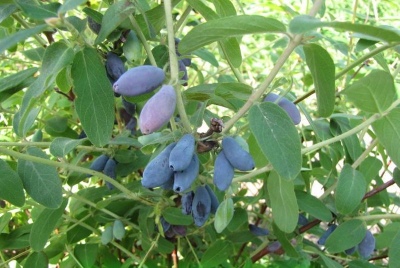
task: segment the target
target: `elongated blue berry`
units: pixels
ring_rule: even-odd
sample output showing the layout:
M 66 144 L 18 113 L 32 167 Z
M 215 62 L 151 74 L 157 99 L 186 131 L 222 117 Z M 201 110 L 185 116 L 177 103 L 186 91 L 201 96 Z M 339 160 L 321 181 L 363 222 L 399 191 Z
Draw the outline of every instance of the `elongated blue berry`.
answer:
M 106 58 L 106 68 L 107 74 L 111 79 L 115 81 L 119 79 L 122 75 L 122 74 L 126 72 L 126 69 L 123 62 L 120 57 L 119 57 L 115 54 L 111 52 L 108 52 Z
M 182 210 L 182 214 L 186 215 L 190 215 L 192 212 L 192 205 L 194 196 L 194 192 L 192 191 L 190 191 L 182 195 L 181 200 Z
M 279 98 L 281 97 L 278 95 L 273 93 L 269 93 L 264 99 L 264 101 L 273 102 L 274 102 L 280 98 L 280 99 L 276 104 L 278 105 L 285 110 L 295 125 L 299 124 L 301 120 L 300 112 L 295 104 L 286 98 L 285 97 Z
M 358 245 L 358 251 L 361 257 L 365 259 L 368 259 L 371 255 L 373 252 L 375 248 L 375 238 L 372 233 L 368 230 L 367 229 L 365 237 L 363 239 Z
M 253 224 L 248 224 L 250 232 L 257 236 L 265 236 L 269 234 L 269 230 L 268 229 L 259 227 Z
M 171 152 L 171 154 L 169 160 L 169 164 L 171 169 L 175 171 L 182 171 L 186 169 L 189 165 L 191 163 L 195 148 L 195 139 L 193 135 L 191 134 L 185 134 L 177 143 L 175 147 Z
M 322 235 L 317 242 L 320 245 L 325 245 L 326 240 L 337 227 L 337 225 L 335 224 L 333 224 L 328 227 L 328 228 Z
M 107 161 L 107 162 L 105 166 L 103 171 L 105 175 L 106 175 L 114 179 L 116 179 L 116 172 L 117 164 L 115 160 L 111 158 Z M 111 183 L 107 182 L 106 181 L 106 185 L 109 190 L 111 190 L 115 188 Z
M 148 93 L 154 90 L 162 84 L 165 78 L 165 74 L 163 70 L 157 67 L 149 65 L 145 65 L 132 68 L 127 71 L 122 75 L 119 78 L 113 85 L 114 92 L 120 94 L 124 96 L 136 96 Z
M 224 153 L 226 157 L 233 167 L 242 171 L 246 171 L 254 169 L 255 165 L 254 161 L 251 155 L 240 146 L 234 138 L 230 137 L 225 137 L 222 141 L 222 145 Z
M 173 171 L 169 167 L 169 157 L 171 150 L 175 147 L 176 143 L 172 143 L 166 147 L 163 151 L 152 160 L 148 164 L 144 169 L 142 181 L 142 185 L 147 188 L 151 188 L 158 187 L 166 183 L 173 175 Z
M 109 159 L 109 157 L 108 156 L 103 154 L 95 159 L 92 163 L 89 168 L 92 170 L 99 171 L 97 172 L 102 172 L 106 164 Z M 89 177 L 92 175 L 88 174 Z
M 174 181 L 173 190 L 178 193 L 183 192 L 190 188 L 192 184 L 197 177 L 199 173 L 199 160 L 197 154 L 193 154 L 191 161 L 189 165 L 185 170 L 181 171 L 174 172 Z
M 169 85 L 163 85 L 161 89 L 153 96 L 147 101 L 142 110 L 140 114 L 139 121 L 139 125 L 140 129 L 143 134 L 149 134 L 160 129 L 164 125 L 169 121 L 175 110 L 176 102 L 176 95 L 173 87 Z
M 203 226 L 207 220 L 210 214 L 211 206 L 211 200 L 209 195 L 207 191 L 204 186 L 199 186 L 196 190 L 193 201 L 192 206 L 192 215 L 196 226 Z
M 205 187 L 210 196 L 211 202 L 211 211 L 209 211 L 213 214 L 215 214 L 218 208 L 219 204 L 219 202 L 214 192 L 211 188 L 210 186 L 206 185 L 205 186 Z
M 214 168 L 214 174 L 213 181 L 216 186 L 220 191 L 224 191 L 231 185 L 233 177 L 234 177 L 234 168 L 231 164 L 227 159 L 223 151 L 224 150 L 220 151 L 216 158 Z

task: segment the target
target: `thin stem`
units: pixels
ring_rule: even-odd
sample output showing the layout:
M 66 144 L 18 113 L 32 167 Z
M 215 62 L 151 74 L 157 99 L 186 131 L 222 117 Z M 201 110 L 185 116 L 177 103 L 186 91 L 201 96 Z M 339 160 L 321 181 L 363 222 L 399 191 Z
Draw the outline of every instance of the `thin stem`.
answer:
M 177 101 L 176 105 L 183 125 L 185 129 L 190 134 L 192 131 L 189 120 L 186 113 L 179 84 L 179 75 L 178 62 L 175 47 L 174 28 L 172 14 L 172 7 L 171 0 L 165 0 L 164 5 L 166 21 L 166 25 L 168 34 L 168 42 L 169 58 L 171 77 L 171 83 L 174 87 L 177 97 Z
M 192 245 L 187 236 L 185 236 L 185 237 L 192 252 L 195 258 L 199 268 L 200 266 L 201 268 L 201 264 Z
M 188 5 L 182 14 L 177 22 L 176 21 L 175 28 L 175 32 L 177 32 L 185 21 L 190 13 L 192 9 L 193 8 L 189 5 Z
M 150 253 L 156 246 L 158 242 L 160 235 L 161 234 L 157 234 L 156 240 L 152 242 L 152 244 L 148 251 L 147 250 L 146 254 L 143 259 L 140 263 L 138 267 L 139 267 L 139 268 L 143 266 L 147 259 Z
M 378 143 L 378 139 L 374 139 L 368 147 L 356 160 L 352 165 L 352 168 L 355 169 L 360 165 L 372 150 Z
M 375 215 L 371 215 L 359 216 L 348 218 L 344 218 L 348 220 L 353 219 L 360 219 L 366 221 L 378 220 L 387 219 L 396 220 L 400 219 L 400 214 L 379 214 Z
M 253 105 L 262 95 L 267 89 L 281 69 L 291 54 L 298 45 L 301 44 L 303 35 L 295 35 L 291 40 L 286 48 L 283 52 L 270 72 L 266 79 L 258 88 L 249 98 L 248 100 L 240 109 L 229 121 L 225 123 L 225 127 L 222 132 L 223 135 L 228 132 L 233 126 Z M 322 0 L 316 0 L 314 4 L 309 13 L 310 16 L 315 16 L 321 6 L 323 2 Z
M 21 142 L 0 142 L 0 148 L 1 146 L 6 147 L 43 147 L 47 148 L 50 147 L 51 143 L 52 142 L 31 142 L 23 141 Z M 102 152 L 106 153 L 110 151 L 110 149 L 106 148 L 100 148 L 91 146 L 87 146 L 79 145 L 75 147 L 77 149 L 94 152 Z
M 11 156 L 16 158 L 34 162 L 56 167 L 62 168 L 82 173 L 96 176 L 112 184 L 118 189 L 125 194 L 131 199 L 144 203 L 148 205 L 152 205 L 152 203 L 144 199 L 139 197 L 137 194 L 133 193 L 121 184 L 115 180 L 107 176 L 100 172 L 95 171 L 87 168 L 80 167 L 67 163 L 63 163 L 50 160 L 30 155 L 21 153 L 11 150 L 0 147 L 0 153 Z
M 12 17 L 25 28 L 27 29 L 32 28 L 17 14 L 13 14 Z M 47 42 L 43 39 L 37 34 L 33 35 L 33 36 L 39 43 L 40 44 L 44 47 L 48 46 L 47 45 Z
M 386 44 L 379 47 L 359 58 L 352 63 L 346 66 L 342 71 L 338 72 L 335 76 L 335 80 L 339 79 L 340 78 L 348 72 L 354 68 L 358 66 L 370 58 L 379 53 L 391 47 L 393 47 L 399 44 L 400 43 L 395 43 L 393 44 Z M 315 89 L 313 89 L 296 99 L 294 102 L 296 104 L 302 101 L 310 96 L 315 93 Z
M 153 66 L 157 66 L 156 60 L 155 59 L 153 55 L 150 47 L 148 43 L 147 42 L 146 38 L 143 33 L 141 29 L 133 15 L 129 15 L 129 19 L 131 23 L 133 28 L 138 36 L 148 56 L 150 61 Z
M 247 180 L 261 174 L 269 171 L 273 169 L 272 165 L 268 165 L 266 166 L 255 170 L 250 173 L 240 176 L 237 177 L 233 179 L 233 183 L 234 183 Z
M 307 154 L 317 150 L 323 147 L 343 139 L 357 133 L 365 128 L 369 127 L 372 123 L 381 118 L 381 114 L 375 114 L 372 116 L 364 122 L 360 124 L 352 129 L 337 136 L 332 138 L 313 145 L 306 148 L 303 148 L 301 151 L 302 154 Z

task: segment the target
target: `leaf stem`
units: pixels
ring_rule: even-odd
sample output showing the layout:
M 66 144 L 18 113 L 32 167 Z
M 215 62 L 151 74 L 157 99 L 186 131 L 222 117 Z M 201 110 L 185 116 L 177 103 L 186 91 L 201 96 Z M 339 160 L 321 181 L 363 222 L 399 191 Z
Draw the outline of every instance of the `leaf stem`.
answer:
M 164 6 L 166 21 L 166 26 L 168 34 L 168 39 L 169 61 L 170 67 L 171 83 L 174 87 L 176 93 L 177 99 L 177 107 L 179 115 L 180 115 L 181 121 L 185 129 L 189 133 L 193 132 L 192 131 L 188 117 L 186 113 L 182 96 L 179 83 L 179 75 L 178 62 L 176 53 L 175 49 L 175 45 L 174 28 L 172 16 L 172 7 L 171 0 L 164 0 Z
M 257 90 L 252 93 L 248 100 L 240 109 L 229 121 L 225 123 L 225 127 L 222 132 L 223 135 L 228 132 L 233 126 L 253 105 L 264 93 L 272 82 L 291 54 L 298 45 L 301 44 L 303 35 L 294 35 L 286 48 L 278 59 L 274 66 L 271 70 L 265 81 L 260 85 L 258 86 Z M 309 13 L 310 16 L 315 16 L 323 2 L 323 0 L 315 0 L 314 4 Z
M 30 142 L 24 141 L 22 142 L 0 142 L 0 147 L 46 147 L 46 148 L 50 147 L 51 143 L 52 142 Z M 108 152 L 111 151 L 107 148 L 100 148 L 92 146 L 87 146 L 79 145 L 74 148 L 76 148 L 82 150 L 90 151 L 95 152 Z
M 86 174 L 94 175 L 110 183 L 117 188 L 131 199 L 144 203 L 148 205 L 152 205 L 152 203 L 144 199 L 139 197 L 126 188 L 121 184 L 117 181 L 112 178 L 107 176 L 100 172 L 95 171 L 87 168 L 80 167 L 67 163 L 63 163 L 50 160 L 26 154 L 21 153 L 11 150 L 0 147 L 0 153 L 11 156 L 16 158 L 43 164 L 55 167 L 62 168 Z
M 259 169 L 257 169 L 247 174 L 234 178 L 232 182 L 235 183 L 249 179 L 266 172 L 271 170 L 274 168 L 270 164 L 266 166 Z
M 374 215 L 368 215 L 362 216 L 350 217 L 346 217 L 345 220 L 356 219 L 360 219 L 366 221 L 378 220 L 387 219 L 397 220 L 400 219 L 400 214 L 378 214 Z
M 129 15 L 129 19 L 131 23 L 133 28 L 138 36 L 148 56 L 150 61 L 153 66 L 157 66 L 157 64 L 153 54 L 149 45 L 147 42 L 146 38 L 143 33 L 141 29 L 133 15 Z
M 146 253 L 146 254 L 140 263 L 138 267 L 139 267 L 139 268 L 143 266 L 147 259 L 151 251 L 155 248 L 160 237 L 160 234 L 157 234 L 156 240 L 152 242 L 151 246 L 147 252 Z

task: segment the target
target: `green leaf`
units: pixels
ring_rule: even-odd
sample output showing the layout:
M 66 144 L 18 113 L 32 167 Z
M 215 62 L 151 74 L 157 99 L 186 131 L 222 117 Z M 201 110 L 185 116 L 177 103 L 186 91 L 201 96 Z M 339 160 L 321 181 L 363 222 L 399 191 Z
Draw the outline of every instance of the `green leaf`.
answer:
M 239 68 L 242 63 L 242 57 L 241 52 L 240 45 L 238 41 L 235 37 L 232 37 L 219 41 L 220 46 L 223 51 L 225 56 L 230 63 L 231 63 L 233 67 L 238 68 Z
M 0 177 L 0 199 L 4 199 L 13 204 L 20 207 L 24 205 L 25 201 L 25 194 L 24 194 L 22 181 L 18 175 L 4 160 L 0 159 L 0 168 L 1 172 Z
M 273 219 L 276 224 L 278 228 L 287 233 L 293 232 L 297 225 L 298 219 L 298 206 L 294 189 L 294 185 L 292 181 L 288 181 L 282 178 L 274 171 L 272 171 L 269 176 L 267 182 L 267 187 L 270 198 Z
M 392 160 L 398 168 L 400 165 L 400 150 L 398 150 L 398 143 L 400 139 L 400 108 L 395 108 L 388 114 L 382 118 L 376 121 L 372 125 L 373 129 L 375 132 L 380 142 L 385 148 L 388 154 Z
M 183 215 L 181 209 L 173 207 L 168 207 L 162 211 L 162 215 L 168 223 L 172 224 L 173 225 L 191 225 L 193 222 L 193 218 L 189 215 Z
M 237 16 L 232 16 L 215 19 L 199 25 L 195 27 L 183 38 L 179 44 L 179 53 L 185 54 L 202 47 L 215 41 L 220 41 L 227 37 L 241 36 L 246 34 L 265 33 L 270 32 L 274 33 L 285 32 L 285 26 L 277 20 L 256 15 L 241 15 Z
M 209 63 L 215 67 L 218 67 L 219 65 L 219 63 L 215 57 L 216 56 L 209 51 L 205 49 L 199 49 L 195 51 L 191 54 L 198 56 L 201 59 Z
M 249 120 L 250 128 L 258 143 L 262 151 L 267 158 L 281 177 L 287 180 L 293 180 L 300 172 L 302 160 L 301 153 L 301 146 L 299 137 L 296 129 L 291 119 L 285 111 L 275 103 L 269 102 L 265 102 L 258 105 L 254 105 L 249 112 Z
M 1 234 L 6 226 L 8 226 L 9 222 L 11 219 L 13 215 L 12 213 L 8 212 L 7 212 L 3 214 L 2 215 L 0 218 L 0 234 Z
M 114 98 L 110 83 L 108 80 L 104 66 L 96 50 L 95 49 L 86 47 L 83 51 L 78 52 L 75 56 L 71 72 L 74 82 L 76 97 L 75 103 L 76 107 L 76 111 L 82 124 L 83 128 L 89 139 L 94 145 L 100 147 L 108 143 L 111 137 L 114 120 Z
M 299 191 L 295 191 L 298 204 L 300 210 L 304 211 L 308 213 L 314 217 L 322 221 L 328 222 L 332 220 L 332 215 L 330 210 L 317 198 L 312 195 L 305 192 Z
M 363 239 L 366 233 L 366 229 L 362 220 L 354 219 L 345 222 L 339 225 L 327 239 L 325 244 L 327 248 L 330 253 L 338 253 L 350 248 L 360 243 Z
M 18 173 L 23 183 L 26 192 L 37 202 L 46 207 L 54 209 L 60 207 L 62 200 L 62 185 L 56 168 L 45 164 L 20 159 L 18 162 Z M 29 155 L 39 157 L 44 159 L 48 159 L 48 156 L 39 149 L 35 147 L 31 147 L 26 150 Z
M 55 228 L 58 222 L 61 218 L 64 212 L 64 210 L 69 200 L 64 199 L 61 206 L 56 209 L 45 208 L 40 214 L 38 218 L 34 221 L 30 235 L 29 239 L 32 249 L 36 251 L 42 251 L 44 248 L 51 234 Z
M 352 168 L 350 164 L 345 164 L 339 176 L 335 196 L 335 204 L 338 211 L 343 214 L 348 214 L 355 210 L 360 203 L 365 193 L 367 186 L 364 177 L 362 173 Z
M 85 141 L 84 139 L 78 139 L 78 140 L 67 138 L 61 137 L 57 137 L 51 142 L 50 147 L 50 153 L 55 156 L 58 157 L 62 157 L 66 155 L 70 152 L 77 146 L 81 144 L 81 143 Z
M 10 75 L 1 79 L 0 80 L 0 92 L 2 92 L 8 90 L 17 86 L 24 82 L 24 80 L 30 77 L 31 77 L 37 72 L 38 68 L 34 67 L 33 68 L 29 68 L 21 71 L 12 75 Z
M 335 66 L 333 61 L 331 57 L 327 51 L 319 45 L 315 44 L 309 44 L 302 46 L 306 57 L 306 62 L 311 73 L 314 81 L 315 89 L 317 98 L 317 102 L 318 112 L 320 116 L 325 117 L 329 117 L 332 113 L 334 108 L 335 100 Z
M 31 116 L 31 122 L 28 122 L 28 117 L 30 112 L 33 107 L 34 103 L 39 99 L 48 88 L 52 87 L 58 74 L 64 67 L 68 65 L 72 62 L 74 53 L 73 49 L 68 47 L 65 43 L 60 42 L 56 42 L 51 45 L 47 47 L 44 55 L 42 65 L 40 71 L 40 76 L 29 87 L 24 95 L 21 108 L 19 112 L 21 117 L 18 128 L 20 136 L 24 136 L 33 123 Z
M 43 24 L 44 25 L 39 25 L 29 29 L 21 30 L 7 37 L 1 39 L 0 42 L 0 54 L 1 54 L 7 49 L 15 45 L 33 35 L 35 35 L 41 32 L 48 27 L 47 25 Z
M 228 259 L 233 253 L 233 249 L 234 251 L 233 245 L 230 241 L 224 240 L 217 240 L 212 244 L 210 245 L 206 251 L 201 259 L 201 265 L 204 267 L 215 267 L 217 266 Z
M 47 255 L 43 252 L 32 252 L 26 260 L 23 267 L 26 268 L 44 268 L 48 267 L 48 263 L 49 264 Z
M 5 4 L 0 6 L 0 23 L 4 21 L 6 19 L 17 10 L 17 9 L 16 5 L 12 4 Z
M 393 78 L 390 73 L 380 70 L 373 70 L 371 73 L 355 82 L 344 90 L 343 93 L 347 96 L 349 100 L 353 102 L 356 107 L 366 112 L 375 113 L 381 113 L 385 111 L 396 100 L 397 96 L 396 92 Z
M 75 246 L 74 250 L 74 254 L 79 262 L 82 266 L 83 267 L 91 267 L 95 264 L 98 253 L 98 248 L 99 250 L 98 244 L 79 244 Z
M 216 212 L 214 222 L 214 226 L 217 233 L 221 233 L 228 225 L 232 219 L 234 214 L 234 206 L 233 202 L 231 198 L 228 198 L 221 202 Z
M 366 181 L 366 185 L 369 185 L 372 180 L 377 176 L 379 175 L 379 172 L 383 166 L 381 161 L 378 159 L 374 157 L 370 156 L 367 156 L 359 166 L 359 170 L 363 175 Z
M 133 14 L 134 10 L 134 4 L 127 0 L 121 0 L 116 2 L 108 8 L 103 17 L 101 25 L 101 29 L 95 41 L 96 45 L 103 41 L 110 33 L 114 30 L 126 19 Z
M 299 258 L 300 256 L 296 249 L 292 245 L 290 240 L 291 238 L 289 234 L 287 234 L 280 229 L 275 222 L 272 225 L 273 229 L 273 233 L 281 244 L 282 248 L 285 250 L 285 254 L 286 254 L 290 257 L 295 258 Z
M 389 254 L 388 252 L 389 258 L 389 268 L 399 268 L 400 266 L 400 262 L 398 261 L 398 257 L 400 253 L 400 232 L 399 230 L 395 236 L 394 236 L 392 241 L 390 245 L 389 246 Z
M 57 3 L 51 3 L 46 5 L 38 4 L 34 1 L 28 0 L 14 0 L 14 1 L 19 8 L 29 17 L 33 19 L 39 20 L 43 20 L 47 18 L 53 17 L 57 17 L 57 10 L 61 4 Z
M 75 8 L 80 5 L 86 2 L 86 0 L 66 0 L 62 6 L 58 9 L 58 13 L 64 13 Z
M 368 25 L 356 24 L 349 22 L 323 22 L 313 17 L 306 15 L 301 15 L 295 17 L 289 24 L 289 29 L 292 33 L 299 34 L 303 33 L 322 27 L 331 27 L 339 30 L 343 30 L 363 34 L 373 40 L 388 42 L 400 42 L 400 34 L 387 28 L 380 27 Z

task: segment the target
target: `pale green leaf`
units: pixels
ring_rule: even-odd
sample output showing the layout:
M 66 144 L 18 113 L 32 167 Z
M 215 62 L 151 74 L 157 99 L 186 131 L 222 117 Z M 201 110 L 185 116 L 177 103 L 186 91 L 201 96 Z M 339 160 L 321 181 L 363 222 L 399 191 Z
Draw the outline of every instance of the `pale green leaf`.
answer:
M 58 13 L 64 13 L 75 8 L 80 5 L 86 2 L 86 0 L 65 0 L 64 4 L 58 9 Z
M 269 176 L 267 182 L 267 187 L 270 198 L 273 219 L 276 224 L 278 228 L 287 233 L 293 232 L 297 225 L 298 219 L 298 213 L 299 211 L 295 193 L 294 190 L 294 185 L 292 181 L 288 181 L 282 178 L 274 171 L 272 171 Z
M 330 210 L 326 207 L 324 203 L 317 198 L 312 195 L 305 192 L 300 191 L 296 191 L 296 195 L 299 209 L 308 213 L 314 217 L 323 221 L 324 221 L 328 222 L 332 220 L 332 214 Z
M 223 40 L 224 38 L 240 36 L 247 34 L 264 33 L 274 33 L 285 32 L 285 26 L 277 20 L 256 15 L 240 15 L 236 16 L 232 16 L 215 19 L 199 25 L 195 27 L 183 38 L 179 44 L 179 50 L 183 55 L 213 42 Z
M 74 83 L 74 88 L 76 96 L 75 104 L 77 113 L 87 136 L 92 143 L 97 146 L 102 146 L 108 143 L 111 137 L 114 120 L 114 97 L 111 85 L 107 78 L 104 66 L 96 50 L 88 47 L 82 51 L 78 52 L 75 57 L 71 71 L 71 73 Z
M 81 144 L 81 143 L 85 141 L 84 139 L 78 139 L 78 140 L 67 138 L 61 137 L 57 137 L 51 142 L 50 147 L 50 153 L 55 156 L 58 157 L 62 157 L 66 155 L 70 152 L 77 146 Z
M 231 256 L 232 256 L 234 248 L 232 242 L 231 242 L 227 240 L 216 240 L 215 242 L 211 244 L 205 252 L 201 259 L 201 265 L 204 267 L 216 267 L 220 264 L 225 261 Z
M 400 165 L 400 149 L 399 151 L 398 146 L 400 139 L 400 108 L 395 108 L 387 115 L 373 123 L 372 126 L 380 142 L 385 148 L 388 154 L 392 160 L 398 168 Z
M 56 209 L 45 208 L 40 214 L 38 218 L 33 223 L 29 238 L 30 244 L 33 250 L 38 251 L 42 251 L 44 248 L 51 234 L 55 228 L 57 223 L 61 218 L 64 212 L 64 210 L 69 200 L 64 199 L 61 206 Z
M 175 225 L 190 225 L 193 223 L 193 219 L 191 216 L 182 214 L 182 213 L 181 209 L 172 207 L 167 207 L 169 208 L 165 208 L 162 212 L 162 215 L 168 223 Z
M 399 268 L 400 266 L 400 261 L 399 263 L 398 258 L 400 255 L 400 232 L 399 230 L 395 236 L 394 236 L 392 241 L 390 245 L 389 246 L 389 254 L 388 252 L 389 258 L 389 268 Z
M 363 34 L 373 40 L 388 42 L 400 42 L 400 34 L 387 28 L 375 26 L 358 24 L 353 23 L 349 22 L 323 22 L 316 18 L 306 15 L 301 15 L 296 17 L 289 23 L 289 28 L 292 33 L 300 34 L 322 27 L 331 27 L 339 30 L 343 30 L 358 33 Z
M 99 245 L 98 247 L 98 244 L 89 243 L 91 244 L 86 243 L 88 244 L 82 244 L 76 245 L 74 249 L 74 253 L 80 264 L 84 267 L 91 267 L 95 264 L 98 253 Z
M 311 73 L 314 81 L 315 89 L 317 98 L 317 102 L 318 112 L 320 116 L 325 117 L 329 117 L 332 113 L 334 108 L 335 100 L 335 66 L 333 61 L 329 54 L 325 49 L 320 46 L 316 44 L 309 44 L 302 46 L 306 57 L 306 62 Z
M 219 205 L 215 215 L 214 226 L 217 233 L 221 233 L 228 225 L 232 219 L 233 218 L 234 210 L 234 206 L 233 202 L 231 198 L 227 198 L 229 199 L 226 199 L 222 202 Z
M 278 173 L 283 179 L 292 180 L 299 174 L 301 167 L 302 160 L 301 153 L 301 148 L 299 136 L 295 127 L 291 119 L 285 111 L 275 103 L 269 102 L 265 102 L 258 105 L 254 105 L 249 112 L 249 120 L 250 128 L 258 143 L 262 151 Z
M 36 72 L 37 72 L 38 68 L 34 67 L 23 70 L 19 72 L 0 79 L 0 92 L 6 91 L 19 85 L 26 79 L 33 76 Z
M 101 25 L 101 29 L 95 41 L 95 44 L 98 44 L 108 37 L 107 36 L 117 28 L 123 21 L 129 17 L 129 15 L 133 15 L 134 9 L 134 4 L 127 0 L 121 0 L 116 2 L 108 8 L 103 17 Z
M 375 70 L 371 72 L 371 73 L 355 82 L 342 92 L 348 97 L 350 101 L 354 103 L 356 107 L 366 112 L 375 113 L 381 113 L 385 111 L 394 102 L 397 97 L 393 78 L 390 73 L 386 72 L 382 70 Z
M 363 239 L 366 233 L 366 229 L 362 220 L 354 219 L 345 222 L 339 225 L 332 233 L 327 239 L 325 244 L 327 248 L 330 253 L 338 253 L 348 249 L 360 243 Z
M 4 199 L 13 204 L 20 207 L 24 205 L 25 201 L 25 195 L 22 182 L 18 175 L 4 160 L 0 159 L 0 171 L 1 169 L 0 178 L 0 199 Z
M 27 29 L 21 30 L 7 37 L 1 39 L 0 42 L 0 54 L 1 54 L 7 49 L 15 45 L 31 36 L 32 36 L 41 32 L 48 27 L 47 25 L 43 24 L 44 25 L 40 25 Z
M 23 183 L 26 192 L 37 202 L 49 208 L 53 208 L 54 209 L 60 207 L 62 200 L 62 185 L 56 168 L 45 164 L 20 159 L 18 162 L 18 173 Z M 35 147 L 30 147 L 27 151 L 28 155 L 39 157 L 44 159 L 48 159 L 47 155 L 39 149 Z
M 366 190 L 366 183 L 364 177 L 362 173 L 352 168 L 350 164 L 345 164 L 339 176 L 336 190 L 335 195 L 335 204 L 338 211 L 343 214 L 347 214 L 350 213 L 357 208 L 357 207 L 361 202 Z
M 32 252 L 26 260 L 23 267 L 26 268 L 43 268 L 48 267 L 49 264 L 47 255 L 43 252 Z

